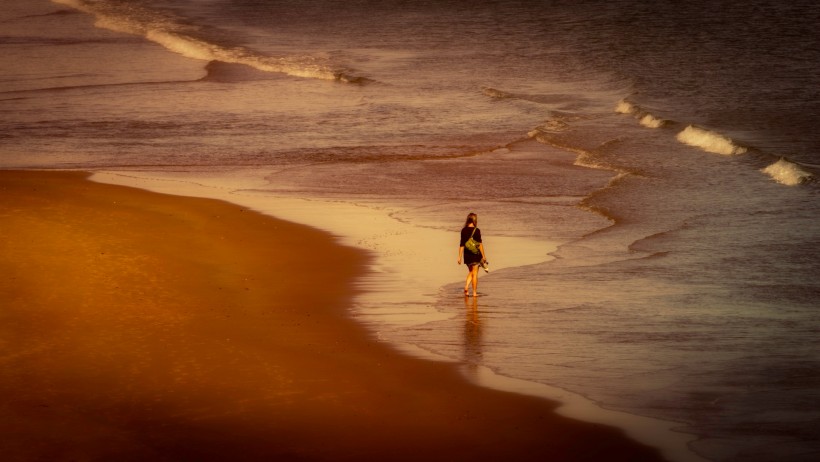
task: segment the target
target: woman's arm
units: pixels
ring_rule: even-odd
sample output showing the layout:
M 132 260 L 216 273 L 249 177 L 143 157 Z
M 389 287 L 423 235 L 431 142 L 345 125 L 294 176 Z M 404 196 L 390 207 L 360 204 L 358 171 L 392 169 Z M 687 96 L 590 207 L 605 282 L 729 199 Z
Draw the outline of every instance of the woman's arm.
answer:
M 458 263 L 460 266 L 462 262 L 462 258 L 464 247 L 462 246 L 460 246 L 458 250 Z

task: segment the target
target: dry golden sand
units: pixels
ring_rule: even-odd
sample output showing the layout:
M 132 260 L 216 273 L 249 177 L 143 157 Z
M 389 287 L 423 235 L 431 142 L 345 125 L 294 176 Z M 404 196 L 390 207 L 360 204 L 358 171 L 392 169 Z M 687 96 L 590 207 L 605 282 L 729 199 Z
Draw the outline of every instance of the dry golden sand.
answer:
M 366 254 L 336 245 L 328 234 L 266 217 L 220 201 L 167 196 L 86 181 L 84 173 L 0 172 L 0 453 L 4 460 L 163 460 L 186 461 L 221 460 L 440 460 L 658 461 L 657 452 L 628 440 L 617 430 L 562 418 L 553 413 L 551 402 L 480 388 L 465 381 L 453 365 L 405 357 L 373 339 L 346 314 L 356 278 L 365 270 Z

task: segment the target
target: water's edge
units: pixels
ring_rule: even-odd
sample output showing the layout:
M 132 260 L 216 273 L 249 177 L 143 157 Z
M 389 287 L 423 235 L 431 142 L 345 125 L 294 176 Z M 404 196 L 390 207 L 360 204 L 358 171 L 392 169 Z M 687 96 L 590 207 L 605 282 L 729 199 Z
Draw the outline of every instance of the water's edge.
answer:
M 407 255 L 391 255 L 382 244 L 363 234 L 361 224 L 366 223 L 368 229 L 378 229 L 389 241 L 399 237 L 429 245 L 418 247 L 432 254 L 426 256 L 414 255 L 413 259 L 422 262 L 433 261 L 453 245 L 451 233 L 413 226 L 390 218 L 388 209 L 365 206 L 361 204 L 316 198 L 297 198 L 241 192 L 223 179 L 216 178 L 174 177 L 166 174 L 126 171 L 93 171 L 89 181 L 132 187 L 163 194 L 214 199 L 229 202 L 271 216 L 330 232 L 343 244 L 363 249 L 373 254 L 375 258 L 370 274 L 362 284 L 363 292 L 355 302 L 353 318 L 360 322 L 380 340 L 389 344 L 401 353 L 429 360 L 453 362 L 450 358 L 442 357 L 411 344 L 402 344 L 379 336 L 378 323 L 385 322 L 384 316 L 378 316 L 379 321 L 369 318 L 364 306 L 399 302 L 431 307 L 435 303 L 432 299 L 442 286 L 451 284 L 462 277 L 461 269 L 437 265 L 396 265 L 395 261 L 407 262 Z M 533 396 L 560 403 L 557 412 L 564 416 L 583 421 L 607 425 L 621 429 L 633 440 L 659 449 L 666 458 L 674 462 L 700 462 L 708 460 L 694 453 L 688 446 L 698 438 L 680 430 L 683 424 L 606 409 L 584 396 L 557 387 L 499 375 L 483 365 L 462 368 L 465 378 L 483 387 Z M 501 248 L 510 258 L 500 265 L 494 264 L 493 271 L 545 262 L 548 258 L 531 256 L 532 242 L 525 238 L 494 238 L 494 248 Z M 415 324 L 432 321 L 445 315 L 430 309 L 409 319 L 392 319 L 391 322 Z M 554 242 L 550 247 L 555 250 L 562 243 Z M 244 182 L 241 189 L 252 189 Z M 396 272 L 399 267 L 405 274 Z

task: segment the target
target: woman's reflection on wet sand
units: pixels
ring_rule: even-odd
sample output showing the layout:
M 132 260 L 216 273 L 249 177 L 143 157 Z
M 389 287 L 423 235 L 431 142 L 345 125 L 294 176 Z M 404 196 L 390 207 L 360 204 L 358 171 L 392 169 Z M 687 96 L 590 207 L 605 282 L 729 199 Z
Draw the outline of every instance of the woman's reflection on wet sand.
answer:
M 467 366 L 469 371 L 474 371 L 481 362 L 482 352 L 482 326 L 479 314 L 477 297 L 464 297 L 465 305 L 464 344 L 464 361 Z

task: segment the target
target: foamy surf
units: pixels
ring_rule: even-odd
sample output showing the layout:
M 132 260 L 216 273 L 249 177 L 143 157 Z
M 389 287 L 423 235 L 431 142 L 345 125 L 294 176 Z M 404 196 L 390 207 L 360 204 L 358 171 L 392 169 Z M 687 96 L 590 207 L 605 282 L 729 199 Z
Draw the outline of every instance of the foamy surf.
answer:
M 625 100 L 620 100 L 616 106 L 615 111 L 618 113 L 623 114 L 632 115 L 636 114 L 639 110 L 637 106 Z
M 776 162 L 760 170 L 771 177 L 776 181 L 781 184 L 789 186 L 794 186 L 799 185 L 808 181 L 812 178 L 811 174 L 800 167 L 800 166 L 785 159 L 781 158 Z
M 691 125 L 689 125 L 677 135 L 677 140 L 683 143 L 691 146 L 700 148 L 708 152 L 724 155 L 735 155 L 747 152 L 746 148 L 737 145 L 734 141 L 729 138 L 717 133 Z
M 665 121 L 661 119 L 655 117 L 650 114 L 645 114 L 640 120 L 640 124 L 645 127 L 650 128 L 658 128 L 662 127 L 665 123 Z
M 631 115 L 639 120 L 640 125 L 649 128 L 660 128 L 666 125 L 667 121 L 661 118 L 655 116 L 636 105 L 625 100 L 622 100 L 616 105 L 615 112 L 622 114 Z
M 110 2 L 90 2 L 83 0 L 52 0 L 52 2 L 65 5 L 94 16 L 96 27 L 139 36 L 158 44 L 170 51 L 192 59 L 221 62 L 245 65 L 266 72 L 279 73 L 297 77 L 339 81 L 347 83 L 364 83 L 366 79 L 349 74 L 346 69 L 337 69 L 324 59 L 310 55 L 298 56 L 276 57 L 268 56 L 242 46 L 226 46 L 206 40 L 196 36 L 197 27 L 178 22 L 169 14 L 132 6 L 125 8 Z
M 684 130 L 677 134 L 676 139 L 683 144 L 699 148 L 708 152 L 729 156 L 743 154 L 749 150 L 745 147 L 740 146 L 733 140 L 718 133 L 689 124 Z M 803 184 L 812 180 L 813 175 L 797 164 L 782 158 L 776 162 L 760 170 L 782 185 L 791 186 Z M 630 115 L 638 119 L 641 125 L 650 128 L 660 128 L 670 122 L 658 118 L 647 112 L 637 105 L 626 100 L 620 100 L 615 107 L 615 113 Z M 531 132 L 529 136 L 534 137 L 541 132 Z

